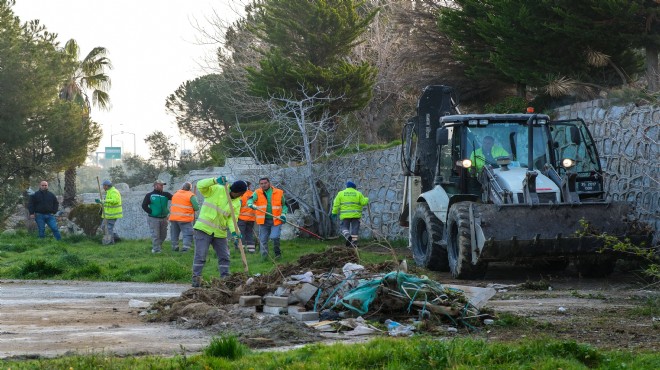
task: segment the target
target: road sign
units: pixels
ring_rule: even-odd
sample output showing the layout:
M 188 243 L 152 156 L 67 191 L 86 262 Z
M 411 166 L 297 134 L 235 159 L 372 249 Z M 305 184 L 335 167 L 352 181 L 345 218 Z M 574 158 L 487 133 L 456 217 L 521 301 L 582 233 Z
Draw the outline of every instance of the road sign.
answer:
M 121 159 L 121 147 L 105 147 L 105 159 Z

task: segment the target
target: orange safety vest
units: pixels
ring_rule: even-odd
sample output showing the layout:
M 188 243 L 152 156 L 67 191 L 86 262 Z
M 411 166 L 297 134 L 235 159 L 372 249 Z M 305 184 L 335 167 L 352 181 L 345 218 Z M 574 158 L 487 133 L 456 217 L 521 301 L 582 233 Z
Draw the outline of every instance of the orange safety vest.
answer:
M 254 191 L 248 190 L 244 194 L 241 199 L 241 207 L 240 212 L 239 219 L 245 221 L 256 221 L 256 211 L 247 206 L 247 201 L 252 195 Z
M 263 212 L 256 212 L 256 224 L 264 224 L 266 215 L 264 212 L 267 212 L 268 205 L 268 201 L 262 189 L 260 188 L 255 191 L 257 198 L 254 204 L 257 208 Z M 271 186 L 272 191 L 271 196 L 271 211 L 272 215 L 278 217 L 282 215 L 282 203 L 283 191 Z M 273 225 L 279 225 L 282 223 L 279 219 L 274 217 L 273 220 L 274 221 Z
M 193 207 L 192 203 L 190 199 L 195 194 L 190 191 L 184 190 L 178 190 L 173 196 L 171 202 L 169 221 L 188 222 L 192 222 L 194 219 L 194 215 L 195 211 Z

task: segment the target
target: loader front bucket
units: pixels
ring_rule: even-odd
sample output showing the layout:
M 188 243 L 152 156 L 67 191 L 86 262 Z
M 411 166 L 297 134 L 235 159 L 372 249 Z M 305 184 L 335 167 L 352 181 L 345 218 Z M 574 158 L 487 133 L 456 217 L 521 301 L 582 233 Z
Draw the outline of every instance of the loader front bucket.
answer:
M 645 243 L 650 246 L 652 237 L 651 231 L 634 230 L 631 223 L 627 222 L 630 209 L 626 203 L 602 203 L 562 204 L 558 205 L 542 204 L 536 206 L 479 204 L 474 204 L 475 234 L 481 252 L 479 258 L 488 261 L 506 261 L 518 258 L 589 255 L 600 253 L 605 246 L 604 239 L 598 236 L 603 233 L 621 238 L 629 238 L 632 243 L 637 244 Z M 581 219 L 588 223 L 588 228 L 582 227 Z

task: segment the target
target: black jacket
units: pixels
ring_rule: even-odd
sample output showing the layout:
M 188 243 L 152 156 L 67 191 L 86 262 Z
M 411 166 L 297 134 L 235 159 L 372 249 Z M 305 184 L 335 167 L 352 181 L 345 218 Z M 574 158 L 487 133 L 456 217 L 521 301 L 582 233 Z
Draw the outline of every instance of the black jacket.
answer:
M 49 214 L 54 214 L 58 211 L 59 203 L 55 195 L 51 192 L 47 190 L 39 190 L 30 196 L 28 206 L 29 214 L 31 215 L 36 213 Z

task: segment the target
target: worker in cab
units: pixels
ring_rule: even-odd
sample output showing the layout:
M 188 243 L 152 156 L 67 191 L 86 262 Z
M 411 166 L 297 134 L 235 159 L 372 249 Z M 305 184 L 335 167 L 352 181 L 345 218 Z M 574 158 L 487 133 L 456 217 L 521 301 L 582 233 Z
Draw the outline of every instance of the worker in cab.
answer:
M 485 136 L 482 142 L 482 146 L 474 151 L 471 155 L 470 159 L 476 172 L 480 172 L 483 167 L 487 164 L 493 166 L 497 166 L 497 161 L 495 160 L 499 157 L 508 157 L 509 153 L 505 149 L 498 145 L 495 145 L 495 139 L 491 136 Z

